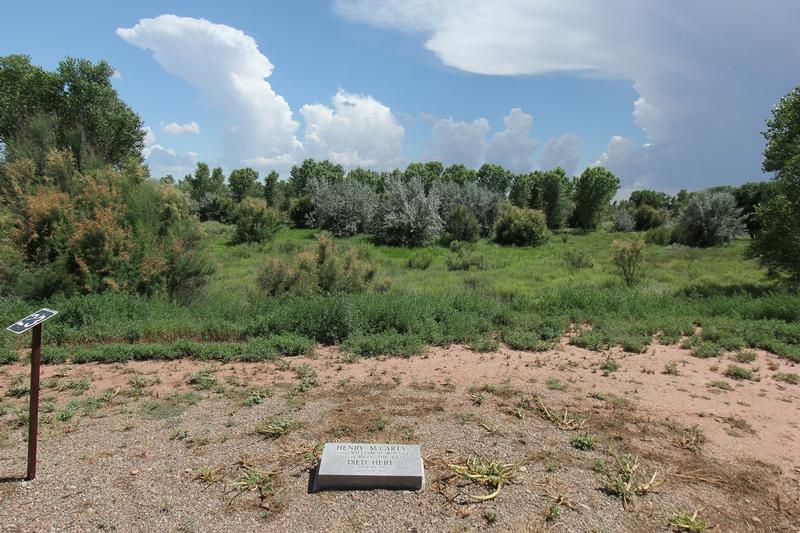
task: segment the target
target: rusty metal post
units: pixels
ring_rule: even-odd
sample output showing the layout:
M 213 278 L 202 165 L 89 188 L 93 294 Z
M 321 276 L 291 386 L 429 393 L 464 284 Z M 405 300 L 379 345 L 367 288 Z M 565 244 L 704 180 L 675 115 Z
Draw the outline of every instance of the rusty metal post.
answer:
M 30 397 L 29 420 L 28 443 L 27 471 L 26 480 L 33 480 L 36 476 L 36 469 L 38 430 L 39 398 L 40 382 L 40 366 L 42 323 L 35 325 L 32 331 L 31 367 L 30 388 Z

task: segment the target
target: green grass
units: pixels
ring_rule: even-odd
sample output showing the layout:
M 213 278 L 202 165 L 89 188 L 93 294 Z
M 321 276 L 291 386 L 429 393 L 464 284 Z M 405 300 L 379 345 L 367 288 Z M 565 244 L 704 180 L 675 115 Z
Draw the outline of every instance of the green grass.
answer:
M 231 227 L 207 222 L 208 243 L 217 267 L 207 287 L 189 302 L 115 294 L 59 296 L 39 303 L 0 299 L 0 320 L 10 323 L 44 304 L 61 312 L 44 327 L 43 360 L 47 363 L 189 358 L 223 361 L 255 361 L 310 352 L 315 343 L 339 344 L 357 356 L 417 354 L 427 346 L 466 343 L 486 350 L 493 344 L 475 340 L 496 338 L 514 349 L 547 350 L 573 324 L 593 326 L 569 342 L 593 350 L 616 345 L 632 352 L 643 352 L 657 334 L 662 342 L 693 333 L 696 324 L 704 329 L 693 345 L 697 356 L 708 357 L 749 348 L 763 349 L 800 362 L 800 294 L 768 284 L 756 263 L 744 257 L 747 240 L 709 249 L 650 246 L 645 250 L 646 276 L 637 286 L 628 289 L 618 279 L 609 261 L 609 248 L 614 235 L 601 232 L 571 235 L 567 242 L 557 238 L 540 247 L 502 247 L 484 240 L 475 245 L 475 253 L 487 258 L 486 270 L 450 271 L 445 262 L 450 251 L 437 245 L 425 249 L 433 257 L 428 268 L 408 268 L 409 260 L 419 261 L 420 250 L 373 245 L 365 235 L 339 240 L 369 255 L 377 267 L 376 278 L 392 279 L 389 291 L 346 294 L 289 295 L 273 298 L 258 297 L 254 275 L 266 257 L 289 253 L 313 244 L 314 230 L 282 230 L 271 244 L 229 246 Z M 563 261 L 568 250 L 592 257 L 593 267 L 577 269 Z M 1 354 L 24 348 L 29 339 L 4 337 Z M 1 364 L 10 357 L 0 355 Z

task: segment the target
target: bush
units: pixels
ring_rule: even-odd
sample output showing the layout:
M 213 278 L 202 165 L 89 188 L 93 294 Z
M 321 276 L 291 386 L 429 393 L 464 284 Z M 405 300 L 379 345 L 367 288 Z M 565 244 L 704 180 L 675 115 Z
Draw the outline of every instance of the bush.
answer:
M 627 208 L 618 208 L 615 213 L 612 226 L 614 231 L 621 232 L 629 232 L 634 230 L 636 226 L 636 220 Z
M 665 246 L 668 245 L 675 244 L 681 241 L 679 229 L 671 225 L 664 225 L 650 230 L 645 233 L 645 241 L 649 244 L 653 244 Z
M 641 270 L 643 259 L 643 252 L 646 244 L 641 240 L 629 241 L 624 241 L 614 240 L 612 244 L 611 257 L 612 262 L 615 266 L 619 275 L 627 286 L 631 286 L 638 282 L 641 277 Z
M 490 191 L 470 180 L 462 184 L 449 181 L 435 183 L 431 190 L 438 196 L 440 202 L 439 213 L 442 220 L 448 220 L 451 212 L 456 206 L 461 205 L 465 206 L 469 212 L 473 214 L 477 220 L 480 227 L 481 236 L 489 236 L 500 213 L 504 198 L 498 194 Z
M 485 267 L 485 258 L 480 254 L 476 253 L 474 245 L 470 243 L 459 241 L 452 241 L 450 245 L 451 252 L 447 255 L 446 262 L 447 267 L 449 271 L 466 270 L 483 270 Z
M 635 227 L 637 231 L 644 231 L 659 227 L 665 224 L 667 220 L 668 214 L 665 209 L 656 208 L 646 204 L 643 204 L 634 211 Z
M 442 228 L 442 221 L 438 213 L 439 201 L 437 194 L 433 190 L 427 195 L 420 180 L 415 177 L 405 184 L 400 177 L 391 175 L 384 182 L 385 191 L 381 198 L 375 225 L 375 237 L 377 241 L 384 244 L 404 246 L 418 246 L 434 240 L 440 235 Z
M 545 244 L 551 234 L 547 228 L 545 216 L 543 211 L 511 207 L 502 213 L 495 227 L 495 241 L 501 244 L 525 246 Z
M 568 249 L 564 254 L 565 263 L 572 268 L 576 269 L 591 268 L 593 267 L 593 262 L 591 256 L 584 250 L 575 248 L 577 249 Z
M 270 296 L 275 296 L 289 292 L 303 294 L 342 292 L 349 293 L 363 291 L 367 289 L 375 274 L 375 265 L 360 258 L 353 249 L 348 249 L 342 253 L 336 252 L 334 240 L 325 234 L 317 239 L 316 251 L 302 251 L 293 258 L 279 257 L 269 257 L 257 274 L 257 285 L 261 292 Z
M 237 244 L 253 242 L 262 242 L 271 240 L 280 228 L 282 223 L 280 215 L 276 210 L 268 208 L 265 200 L 258 198 L 248 197 L 241 202 L 235 211 L 235 221 L 236 227 L 233 236 L 233 242 Z
M 705 247 L 726 244 L 743 233 L 745 229 L 743 216 L 741 210 L 737 207 L 735 198 L 731 193 L 721 192 L 701 191 L 694 194 L 682 212 L 679 223 L 684 243 L 693 246 Z
M 472 242 L 476 242 L 479 236 L 480 230 L 477 218 L 470 212 L 466 206 L 458 203 L 449 213 L 443 234 L 441 239 L 443 244 L 448 245 L 453 241 Z
M 288 213 L 290 222 L 294 228 L 306 228 L 311 226 L 309 224 L 314 207 L 310 194 L 303 194 L 303 195 L 296 197 L 290 199 Z
M 407 268 L 419 270 L 426 270 L 430 267 L 432 263 L 434 258 L 433 253 L 429 250 L 423 250 L 410 257 L 406 262 Z
M 378 201 L 378 196 L 370 187 L 354 179 L 349 178 L 332 184 L 325 180 L 313 179 L 309 182 L 310 197 L 313 209 L 309 215 L 308 223 L 329 231 L 336 237 L 348 236 L 368 231 L 371 225 L 377 209 Z

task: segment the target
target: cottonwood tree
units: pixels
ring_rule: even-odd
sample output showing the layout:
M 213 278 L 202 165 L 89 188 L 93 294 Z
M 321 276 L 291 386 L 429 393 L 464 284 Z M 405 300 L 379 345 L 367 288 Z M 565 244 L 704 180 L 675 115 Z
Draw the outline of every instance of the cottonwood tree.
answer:
M 620 184 L 619 178 L 610 171 L 602 167 L 590 167 L 585 170 L 575 182 L 575 191 L 574 195 L 575 207 L 573 218 L 575 226 L 585 230 L 592 230 L 597 227 L 603 214 L 607 209 L 611 200 L 619 188 Z
M 768 268 L 771 275 L 787 278 L 796 283 L 800 282 L 800 86 L 782 98 L 772 111 L 772 118 L 767 121 L 767 128 L 763 133 L 767 143 L 764 153 L 763 171 L 775 173 L 774 184 L 777 191 L 768 199 L 755 208 L 755 221 L 758 227 L 750 248 L 750 254 L 759 259 L 762 265 Z
M 230 193 L 232 198 L 236 203 L 240 202 L 245 198 L 251 196 L 256 197 L 261 195 L 260 185 L 258 182 L 258 172 L 251 168 L 247 167 L 233 170 L 228 178 Z

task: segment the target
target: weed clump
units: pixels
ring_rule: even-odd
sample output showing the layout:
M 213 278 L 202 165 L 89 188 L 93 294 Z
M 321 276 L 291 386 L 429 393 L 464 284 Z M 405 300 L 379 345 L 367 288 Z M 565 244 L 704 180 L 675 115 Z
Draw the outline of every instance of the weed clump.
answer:
M 752 371 L 743 367 L 736 365 L 729 365 L 727 369 L 725 370 L 724 375 L 732 379 L 739 380 L 752 380 L 754 376 Z
M 289 432 L 293 428 L 295 424 L 292 418 L 281 416 L 272 416 L 258 424 L 255 429 L 255 433 L 260 436 L 270 439 L 275 439 Z
M 645 494 L 658 486 L 662 482 L 658 481 L 659 472 L 654 471 L 648 482 L 640 479 L 639 472 L 640 464 L 638 455 L 626 454 L 618 455 L 613 453 L 616 463 L 616 467 L 614 471 L 605 470 L 604 490 L 608 493 L 620 497 L 623 501 L 623 503 L 626 507 L 634 497 Z
M 513 482 L 518 478 L 518 465 L 511 463 L 503 463 L 499 461 L 473 456 L 469 456 L 464 463 L 456 464 L 448 464 L 450 470 L 469 481 L 487 486 L 492 492 L 482 495 L 469 495 L 470 498 L 476 501 L 486 501 L 495 498 L 500 492 L 503 485 Z
M 581 433 L 576 435 L 570 440 L 570 444 L 575 448 L 579 450 L 586 451 L 594 450 L 596 446 L 596 441 L 595 437 L 587 433 Z
M 375 265 L 359 256 L 355 250 L 349 249 L 341 253 L 336 250 L 334 241 L 329 235 L 321 235 L 317 240 L 316 249 L 312 251 L 304 251 L 299 253 L 292 259 L 269 257 L 257 274 L 257 285 L 262 294 L 275 296 L 286 293 L 295 293 L 303 295 L 322 293 L 353 293 L 367 290 L 374 277 L 376 269 Z

